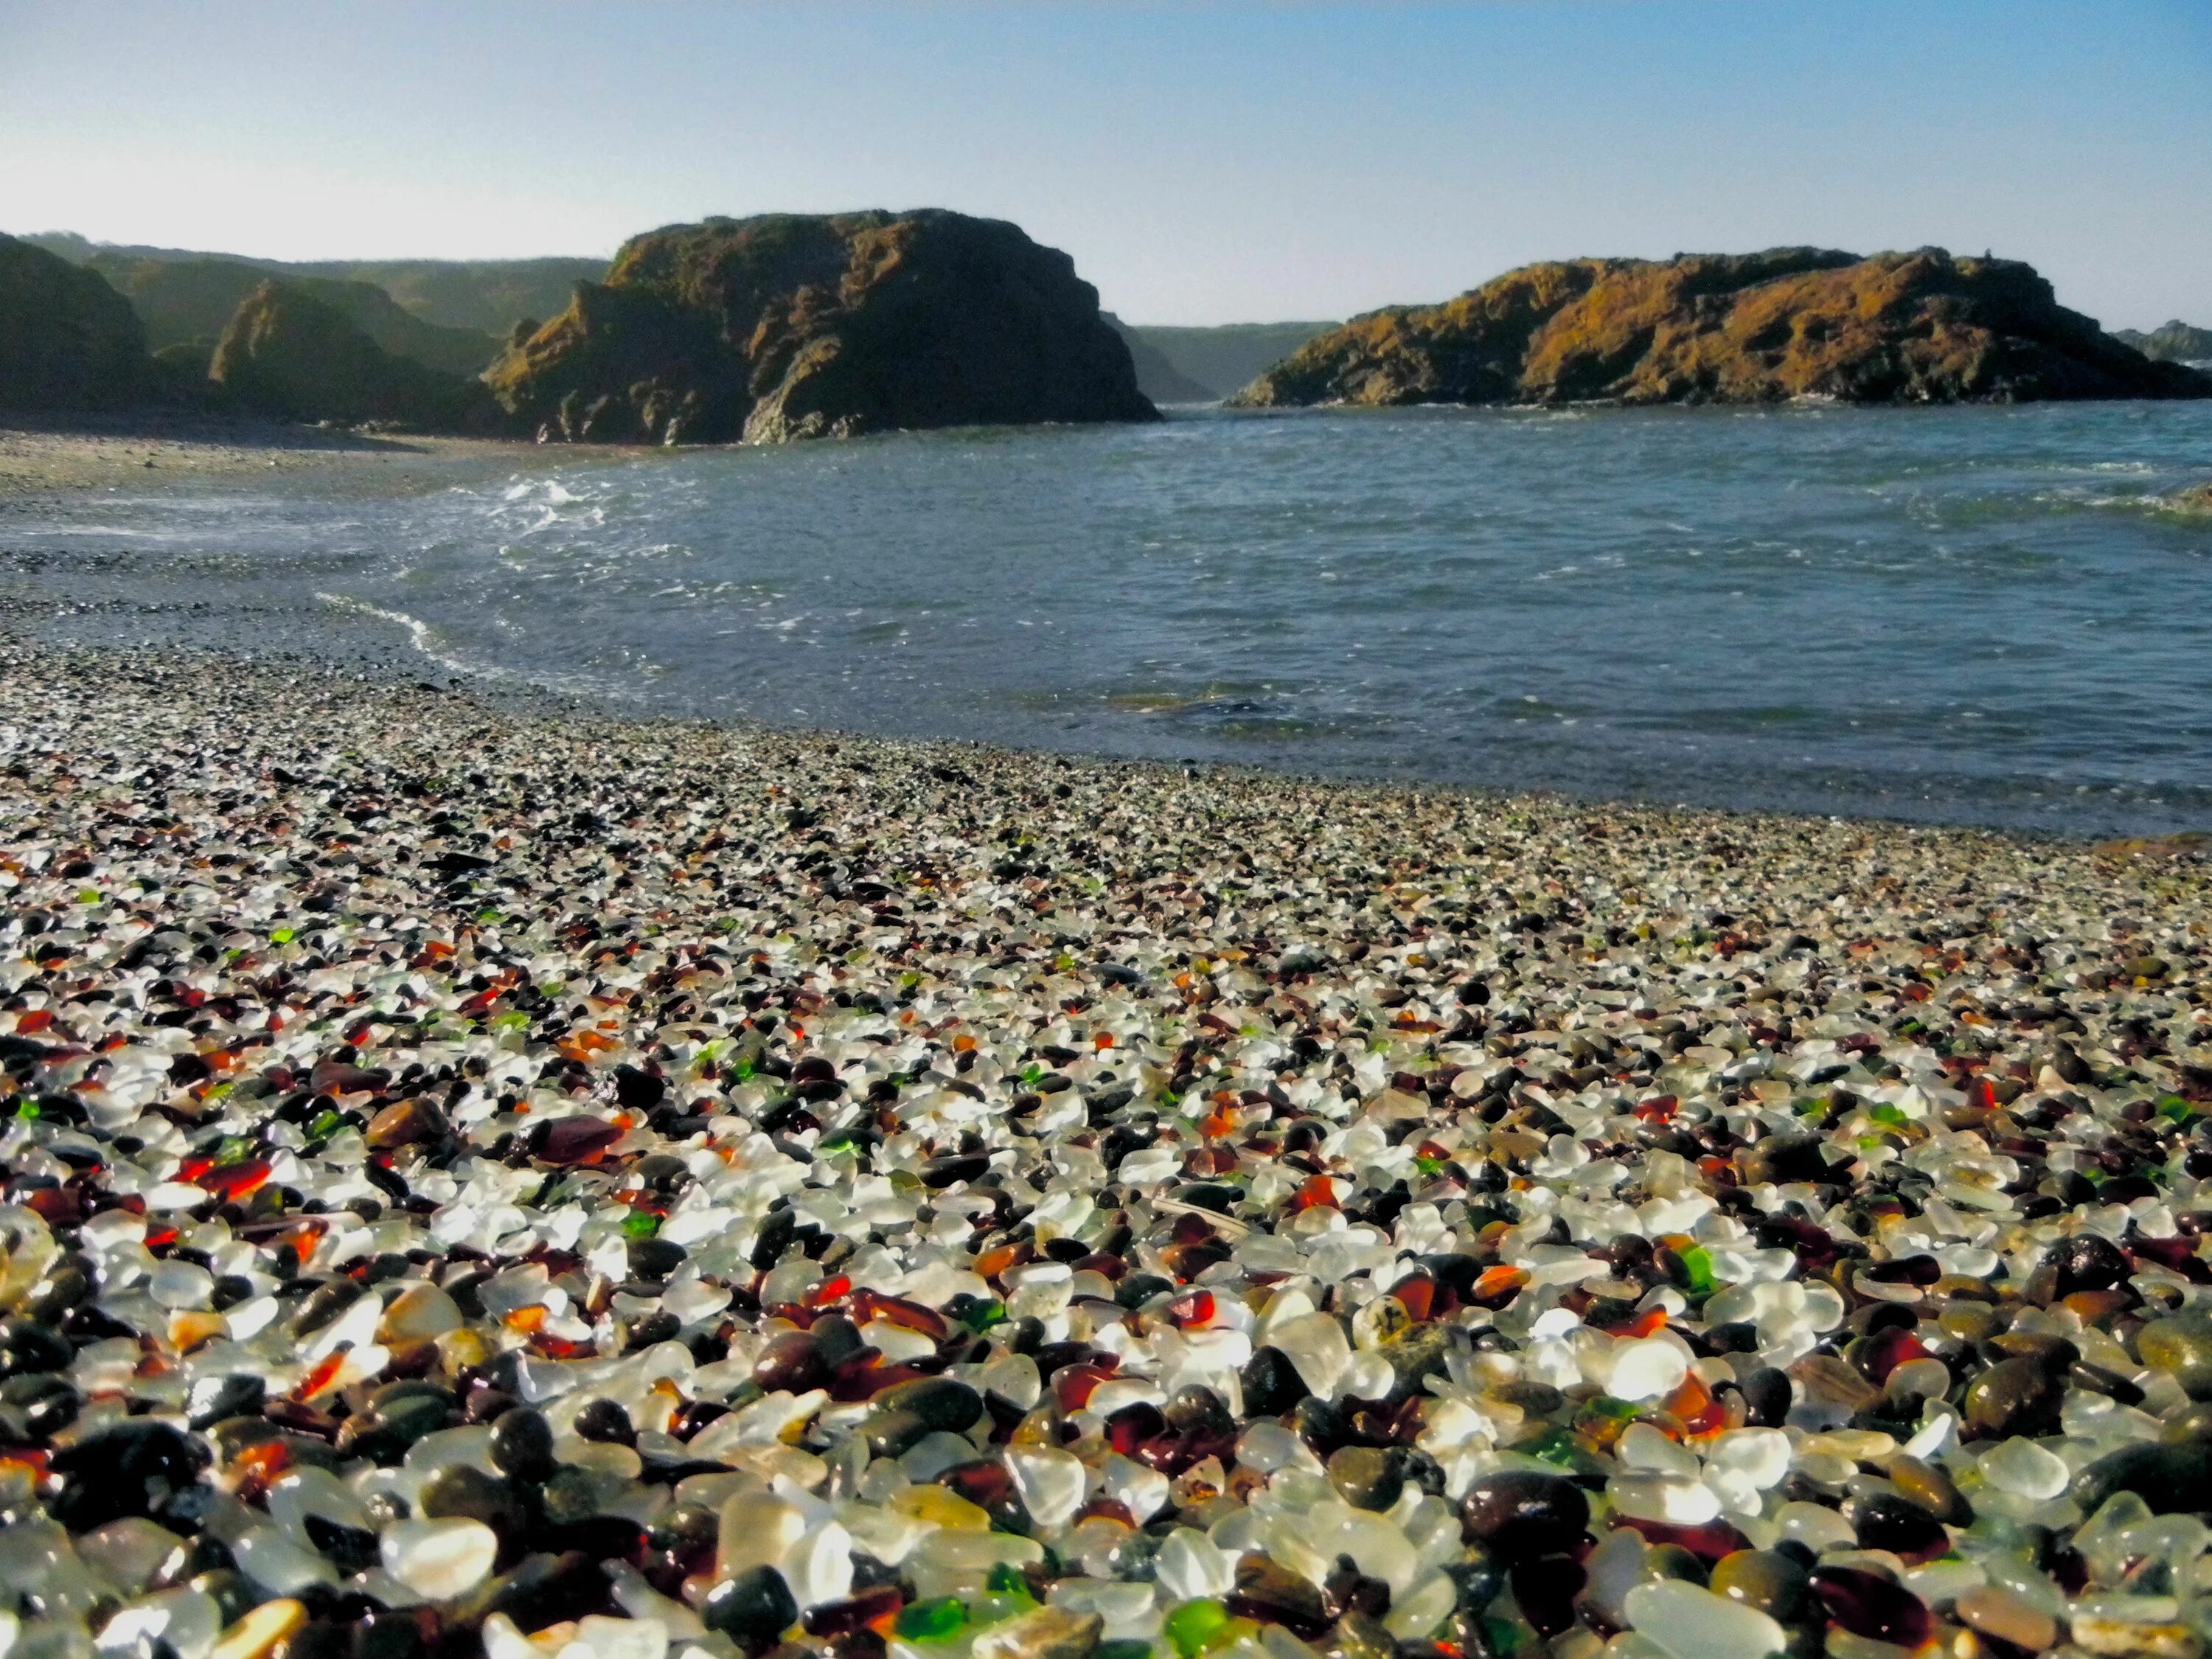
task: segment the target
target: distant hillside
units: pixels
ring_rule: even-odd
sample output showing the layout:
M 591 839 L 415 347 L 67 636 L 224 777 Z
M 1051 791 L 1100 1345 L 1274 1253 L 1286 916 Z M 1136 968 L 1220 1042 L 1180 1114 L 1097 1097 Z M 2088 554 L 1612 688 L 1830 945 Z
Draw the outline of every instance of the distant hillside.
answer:
M 1103 317 L 1121 336 L 1128 349 L 1136 373 L 1139 390 L 1156 404 L 1218 402 L 1218 394 L 1207 386 L 1190 379 L 1137 331 L 1110 313 L 1102 313 Z
M 153 387 L 155 371 L 147 357 L 143 329 L 125 301 L 96 275 L 73 266 L 18 240 L 0 234 L 0 409 L 31 410 L 114 407 L 143 398 Z
M 1197 386 L 1204 400 L 1218 401 L 1237 392 L 1276 362 L 1294 354 L 1313 337 L 1338 325 L 1332 321 L 1296 321 L 1231 325 L 1207 327 L 1116 324 L 1133 344 L 1139 341 L 1165 359 L 1175 372 Z
M 2154 360 L 2197 363 L 2212 360 L 2212 329 L 2198 327 L 2174 319 L 2149 332 L 2130 330 L 2113 330 L 2113 337 Z
M 504 417 L 484 386 L 467 374 L 446 374 L 387 351 L 343 308 L 328 301 L 331 292 L 347 296 L 362 285 L 265 278 L 249 293 L 229 317 L 211 354 L 207 376 L 233 407 L 281 419 L 353 423 L 374 421 L 429 431 L 495 431 Z
M 145 325 L 149 347 L 158 354 L 191 345 L 210 355 L 234 311 L 270 274 L 261 265 L 229 258 L 146 259 L 101 249 L 83 263 L 125 295 Z M 505 342 L 488 332 L 434 325 L 395 302 L 384 289 L 368 282 L 296 276 L 286 280 L 346 318 L 385 351 L 451 375 L 474 376 L 488 366 Z
M 2027 264 L 2003 259 L 1956 258 L 1939 248 L 1871 255 L 1785 247 L 1748 255 L 1682 255 L 1670 260 L 1586 259 L 1525 266 L 1441 305 L 1378 310 L 1317 338 L 1237 394 L 1239 405 L 1620 403 L 1760 403 L 1805 397 L 1873 404 L 2013 402 L 2045 399 L 2212 397 L 2212 377 L 2172 363 L 2153 362 L 2057 302 L 2050 283 Z
M 428 323 L 504 338 L 519 319 L 541 320 L 566 307 L 575 282 L 599 280 L 608 269 L 605 259 L 554 257 L 518 260 L 454 261 L 417 259 L 289 262 L 204 251 L 95 243 L 72 232 L 47 232 L 20 239 L 78 264 L 103 264 L 127 268 L 148 262 L 223 262 L 250 266 L 262 273 L 373 283 L 385 290 L 398 304 Z

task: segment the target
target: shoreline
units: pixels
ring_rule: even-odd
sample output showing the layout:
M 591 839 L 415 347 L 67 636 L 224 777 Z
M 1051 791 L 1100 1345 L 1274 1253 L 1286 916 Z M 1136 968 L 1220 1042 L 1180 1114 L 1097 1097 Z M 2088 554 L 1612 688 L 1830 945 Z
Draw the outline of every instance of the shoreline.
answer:
M 35 420 L 14 411 L 0 416 L 0 500 L 151 483 L 179 477 L 240 480 L 304 471 L 349 472 L 383 489 L 431 482 L 486 463 L 542 455 L 544 447 L 526 440 L 370 433 L 188 411 L 152 410 L 110 415 L 56 416 Z M 606 446 L 568 446 L 580 459 L 619 453 Z

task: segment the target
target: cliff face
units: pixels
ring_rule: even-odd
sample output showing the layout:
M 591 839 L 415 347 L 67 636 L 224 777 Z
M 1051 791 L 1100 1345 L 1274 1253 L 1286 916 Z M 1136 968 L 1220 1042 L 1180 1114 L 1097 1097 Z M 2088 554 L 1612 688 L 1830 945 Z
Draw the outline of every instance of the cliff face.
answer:
M 1863 404 L 2212 396 L 2212 378 L 2148 359 L 2057 303 L 2048 283 L 2024 263 L 1954 258 L 1941 250 L 1860 257 L 1819 249 L 1782 249 L 1747 256 L 1687 256 L 1665 262 L 1589 259 L 1526 266 L 1440 306 L 1377 311 L 1322 336 L 1261 375 L 1231 401 L 1247 406 L 1341 403 L 1352 404 L 1762 402 L 1817 396 Z
M 579 283 L 570 306 L 495 362 L 485 380 L 516 418 L 554 438 L 653 442 L 767 441 L 945 425 L 1151 419 L 1158 413 L 1138 388 L 1128 349 L 1100 315 L 1095 289 L 1078 278 L 1067 255 L 1035 244 L 1015 226 L 935 210 L 902 215 L 778 216 L 668 228 L 633 240 L 620 252 L 604 284 Z
M 480 383 L 389 354 L 349 319 L 304 287 L 284 281 L 266 281 L 255 289 L 231 315 L 214 350 L 206 373 L 236 407 L 278 418 L 355 423 L 374 421 L 430 431 L 489 432 L 501 425 L 501 412 Z
M 146 396 L 153 382 L 143 331 L 130 306 L 102 277 L 15 239 L 0 234 L 0 408 L 24 410 L 111 407 Z

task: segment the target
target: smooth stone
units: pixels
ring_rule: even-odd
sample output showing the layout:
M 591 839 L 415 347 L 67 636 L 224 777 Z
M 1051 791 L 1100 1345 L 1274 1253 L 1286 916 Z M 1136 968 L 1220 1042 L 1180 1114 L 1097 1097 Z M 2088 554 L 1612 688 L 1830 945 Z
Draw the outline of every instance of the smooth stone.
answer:
M 1877 1492 L 1856 1501 L 1850 1517 L 1860 1548 L 1887 1551 L 1904 1558 L 1917 1558 L 1942 1553 L 1949 1547 L 1949 1536 L 1942 1522 L 1918 1504 L 1895 1494 Z
M 491 1462 L 503 1473 L 522 1482 L 543 1482 L 560 1467 L 555 1454 L 553 1432 L 543 1414 L 532 1407 L 518 1407 L 501 1414 L 493 1425 L 490 1449 Z
M 1460 1505 L 1463 1536 L 1509 1559 L 1570 1552 L 1579 1540 L 1589 1521 L 1589 1500 L 1582 1489 L 1565 1478 L 1514 1468 L 1479 1477 L 1470 1486 Z
M 259 1414 L 265 1395 L 265 1385 L 260 1376 L 249 1373 L 233 1374 L 202 1377 L 192 1384 L 185 1400 L 189 1426 L 202 1431 L 227 1419 Z
M 772 1643 L 799 1619 L 799 1608 L 784 1577 L 775 1567 L 758 1565 L 735 1577 L 720 1580 L 709 1592 L 698 1611 L 705 1626 L 757 1650 Z
M 1584 1582 L 1578 1596 L 1578 1605 L 1591 1624 L 1607 1632 L 1625 1627 L 1627 1622 L 1624 1602 L 1628 1591 L 1647 1581 L 1644 1561 L 1649 1550 L 1639 1533 L 1623 1526 L 1607 1532 L 1584 1561 Z
M 720 1580 L 732 1580 L 762 1565 L 781 1568 L 809 1529 L 805 1514 L 795 1505 L 764 1490 L 736 1492 L 723 1505 L 719 1514 L 716 1576 Z
M 1103 1618 L 1097 1613 L 1079 1613 L 1066 1607 L 1048 1605 L 987 1629 L 975 1638 L 970 1650 L 974 1659 L 1088 1659 L 1097 1650 L 1103 1628 Z
M 1640 1562 L 1643 1579 L 1650 1582 L 1679 1580 L 1705 1587 L 1709 1580 L 1705 1565 L 1694 1553 L 1677 1543 L 1661 1543 L 1650 1545 Z
M 1985 1437 L 2000 1438 L 2019 1436 L 2037 1436 L 2057 1431 L 2065 1394 L 2065 1381 L 2037 1358 L 2015 1358 L 1999 1362 L 1970 1382 L 1964 1398 L 1964 1414 L 1968 1425 Z
M 2193 1310 L 2148 1321 L 2136 1335 L 2136 1351 L 2146 1368 L 2172 1375 L 2193 1401 L 2212 1401 L 2212 1316 Z
M 380 1553 L 386 1570 L 412 1590 L 432 1601 L 447 1601 L 467 1594 L 490 1576 L 499 1549 L 499 1539 L 490 1528 L 477 1521 L 460 1518 L 399 1521 L 384 1531 Z
M 1785 1649 L 1787 1638 L 1781 1626 L 1764 1612 L 1686 1582 L 1669 1581 L 1641 1584 L 1628 1591 L 1624 1609 L 1634 1631 L 1678 1659 L 1764 1659 Z
M 2038 1653 L 2050 1648 L 2057 1641 L 2057 1625 L 2051 1616 L 2014 1593 L 1994 1585 L 1979 1585 L 1958 1595 L 1954 1608 L 1960 1620 L 1978 1632 Z
M 2073 1644 L 2080 1649 L 2113 1659 L 2198 1659 L 2203 1650 L 2203 1639 L 2186 1625 L 2170 1622 L 2140 1622 L 2076 1610 L 2069 1620 Z
M 416 1441 L 456 1424 L 459 1415 L 447 1399 L 420 1394 L 387 1399 L 346 1419 L 336 1437 L 336 1449 L 342 1457 L 365 1457 L 380 1464 L 397 1464 Z
M 1812 1573 L 1812 1588 L 1832 1619 L 1855 1635 L 1911 1649 L 1918 1648 L 1933 1632 L 1933 1620 L 1925 1604 L 1909 1590 L 1875 1573 L 1856 1567 L 1820 1567 Z
M 904 1412 L 919 1419 L 927 1430 L 960 1433 L 970 1428 L 983 1413 L 982 1395 L 969 1384 L 950 1377 L 924 1377 L 895 1385 L 875 1396 L 872 1404 L 878 1410 Z
M 49 1467 L 65 1478 L 62 1491 L 50 1504 L 54 1518 L 76 1533 L 125 1516 L 148 1515 L 160 1491 L 187 1488 L 196 1482 L 206 1454 L 169 1423 L 142 1418 L 113 1422 L 52 1453 Z
M 878 1407 L 864 1419 L 859 1431 L 867 1450 L 878 1458 L 899 1458 L 934 1431 L 919 1415 L 910 1412 Z
M 520 1496 L 507 1481 L 472 1464 L 451 1464 L 436 1471 L 421 1486 L 415 1508 L 426 1519 L 471 1519 L 488 1526 L 504 1540 L 519 1540 L 528 1526 L 528 1514 Z
M 2122 1448 L 2092 1462 L 2075 1474 L 2069 1496 L 2084 1514 L 2094 1514 L 2106 1500 L 2121 1492 L 2136 1493 L 2155 1514 L 2194 1512 L 2201 1509 L 2206 1491 L 2212 1486 L 2212 1440 L 2192 1440 L 2174 1443 L 2138 1443 Z
M 1346 1502 L 1355 1508 L 1376 1511 L 1389 1510 L 1397 1501 L 1404 1485 L 1402 1469 L 1388 1451 L 1370 1447 L 1350 1446 L 1335 1450 L 1327 1461 L 1328 1478 Z
M 1245 1554 L 1237 1564 L 1234 1587 L 1225 1602 L 1231 1614 L 1281 1626 L 1304 1639 L 1321 1635 L 1333 1622 L 1321 1591 L 1309 1579 L 1261 1553 Z
M 1792 1623 L 1802 1615 L 1810 1600 L 1811 1588 L 1808 1569 L 1790 1557 L 1773 1550 L 1740 1550 L 1725 1556 L 1714 1567 L 1709 1585 L 1715 1594 L 1752 1607 L 1782 1623 Z
M 2072 1474 L 2063 1458 L 2027 1439 L 2015 1438 L 1998 1442 L 1982 1453 L 1978 1468 L 1985 1481 L 1995 1488 L 2039 1502 L 2057 1498 L 2066 1491 Z
M 268 1659 L 276 1647 L 307 1622 L 307 1609 L 297 1600 L 281 1598 L 265 1601 L 248 1611 L 225 1631 L 211 1651 L 210 1659 Z
M 1961 1526 L 1972 1524 L 1973 1511 L 1956 1486 L 1941 1469 L 1910 1455 L 1899 1455 L 1888 1464 L 1887 1476 L 1905 1498 L 1941 1522 Z
M 417 1142 L 441 1139 L 451 1132 L 444 1115 L 428 1101 L 417 1097 L 387 1106 L 370 1119 L 362 1134 L 367 1143 L 373 1150 L 387 1151 Z
M 450 1295 L 441 1288 L 425 1282 L 410 1285 L 387 1305 L 377 1331 L 377 1340 L 390 1344 L 435 1338 L 463 1327 L 465 1316 Z
M 539 1162 L 560 1167 L 568 1167 L 586 1161 L 622 1139 L 625 1131 L 617 1124 L 592 1116 L 574 1116 L 550 1121 L 536 1127 L 530 1138 L 530 1155 Z
M 2060 1241 L 2047 1252 L 2041 1265 L 2056 1273 L 2057 1297 L 2085 1291 L 2100 1291 L 2124 1282 L 2131 1270 L 2127 1257 L 2111 1242 L 2097 1233 L 2082 1232 Z
M 1279 1417 L 1291 1409 L 1310 1392 L 1294 1364 L 1281 1350 L 1270 1345 L 1256 1348 L 1243 1370 L 1240 1378 L 1247 1413 L 1255 1419 Z

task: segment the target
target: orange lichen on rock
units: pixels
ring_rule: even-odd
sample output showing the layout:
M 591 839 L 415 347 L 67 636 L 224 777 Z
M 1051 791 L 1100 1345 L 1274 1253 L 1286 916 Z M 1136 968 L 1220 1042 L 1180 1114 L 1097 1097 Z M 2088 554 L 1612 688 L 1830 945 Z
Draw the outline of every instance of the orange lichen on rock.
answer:
M 1589 259 L 1525 266 L 1441 305 L 1377 311 L 1322 335 L 1231 400 L 1246 406 L 1317 404 L 1767 403 L 1808 397 L 1864 404 L 2212 396 L 2212 376 L 2148 358 L 2057 302 L 2050 284 L 2027 264 L 1990 258 L 1956 258 L 1939 248 L 1871 256 L 1797 247 L 1744 256 L 1695 255 L 1663 261 Z

